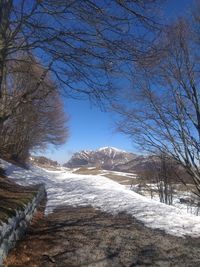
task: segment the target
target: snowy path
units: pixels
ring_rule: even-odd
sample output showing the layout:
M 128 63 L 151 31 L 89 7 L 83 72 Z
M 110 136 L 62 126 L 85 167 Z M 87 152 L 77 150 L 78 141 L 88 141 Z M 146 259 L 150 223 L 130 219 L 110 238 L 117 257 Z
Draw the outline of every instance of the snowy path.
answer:
M 121 212 L 125 212 L 133 216 L 144 223 L 149 227 L 163 230 L 167 233 L 178 236 L 183 236 L 188 235 L 194 237 L 200 237 L 200 218 L 185 212 L 177 208 L 170 206 L 151 200 L 125 188 L 125 186 L 119 184 L 107 178 L 101 176 L 72 174 L 72 173 L 64 171 L 46 171 L 42 169 L 34 167 L 30 170 L 25 170 L 15 166 L 6 162 L 2 164 L 7 171 L 7 175 L 18 183 L 22 185 L 41 183 L 45 183 L 48 195 L 47 212 L 51 212 L 56 206 L 61 205 L 86 206 L 90 205 L 94 207 L 113 214 Z

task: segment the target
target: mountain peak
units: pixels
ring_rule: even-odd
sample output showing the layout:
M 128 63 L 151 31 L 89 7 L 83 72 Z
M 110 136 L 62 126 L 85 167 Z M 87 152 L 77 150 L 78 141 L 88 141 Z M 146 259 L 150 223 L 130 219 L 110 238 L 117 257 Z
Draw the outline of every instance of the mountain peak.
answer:
M 117 152 L 126 153 L 128 153 L 126 151 L 113 147 L 102 147 L 97 150 L 99 151 L 112 150 Z
M 87 151 L 85 150 L 80 152 L 76 152 L 72 157 L 64 166 L 72 168 L 85 166 L 86 167 L 97 167 L 105 169 L 115 169 L 118 164 L 123 164 L 135 158 L 135 155 L 131 153 L 124 151 L 114 147 L 102 147 L 97 150 L 93 151 Z

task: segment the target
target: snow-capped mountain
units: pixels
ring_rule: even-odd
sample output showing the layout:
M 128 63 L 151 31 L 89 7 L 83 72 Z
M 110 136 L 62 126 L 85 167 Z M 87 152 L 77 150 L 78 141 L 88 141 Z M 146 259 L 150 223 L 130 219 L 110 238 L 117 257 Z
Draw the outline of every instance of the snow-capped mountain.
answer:
M 103 147 L 95 151 L 89 151 L 85 150 L 75 153 L 71 158 L 64 166 L 67 167 L 72 168 L 85 166 L 90 167 L 98 167 L 111 170 L 116 168 L 117 165 L 126 163 L 135 158 L 136 158 L 136 155 L 113 147 Z

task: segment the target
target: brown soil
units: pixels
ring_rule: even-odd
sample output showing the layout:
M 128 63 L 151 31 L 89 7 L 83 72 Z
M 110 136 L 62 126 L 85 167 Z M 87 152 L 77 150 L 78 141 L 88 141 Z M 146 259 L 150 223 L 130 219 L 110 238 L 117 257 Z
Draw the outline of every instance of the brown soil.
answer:
M 39 220 L 29 228 L 27 235 L 10 254 L 7 259 L 4 266 L 17 267 L 78 267 L 82 266 L 93 267 L 120 267 L 147 266 L 174 267 L 178 266 L 183 267 L 194 267 L 200 266 L 200 239 L 180 238 L 170 236 L 161 231 L 153 230 L 148 228 L 133 218 L 125 214 L 120 214 L 115 216 L 101 212 L 90 207 L 82 207 L 77 208 L 73 207 L 60 207 L 51 214 Z

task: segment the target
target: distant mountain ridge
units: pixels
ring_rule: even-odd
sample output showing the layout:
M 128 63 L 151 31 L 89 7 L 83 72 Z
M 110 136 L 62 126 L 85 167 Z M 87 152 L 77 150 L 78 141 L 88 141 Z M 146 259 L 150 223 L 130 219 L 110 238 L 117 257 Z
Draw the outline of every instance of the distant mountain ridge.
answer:
M 82 166 L 89 167 L 97 167 L 110 170 L 114 170 L 119 165 L 124 164 L 136 158 L 137 156 L 138 155 L 128 152 L 112 147 L 103 147 L 97 150 L 93 151 L 84 150 L 76 153 L 75 153 L 68 162 L 64 164 L 64 166 L 69 168 L 84 167 Z
M 135 172 L 137 173 L 143 171 L 151 165 L 156 162 L 156 157 L 151 155 L 146 156 L 142 155 L 138 155 L 138 156 L 131 160 L 125 163 L 117 165 L 115 169 L 116 171 L 127 172 Z
M 38 166 L 47 167 L 55 167 L 59 166 L 58 162 L 56 161 L 54 161 L 46 157 L 42 156 L 34 156 L 32 155 L 29 159 L 30 163 L 34 164 Z

